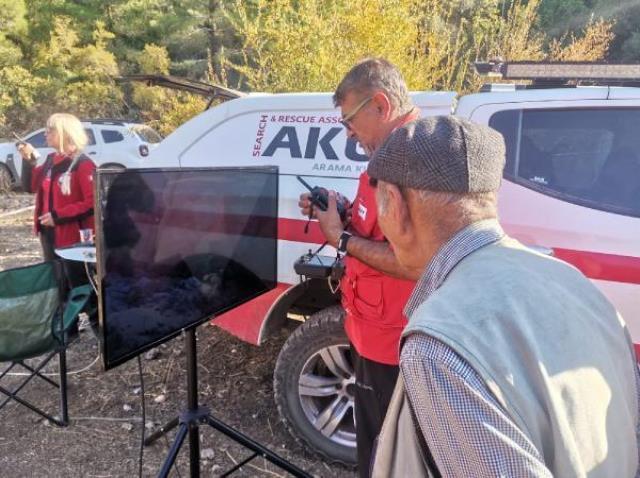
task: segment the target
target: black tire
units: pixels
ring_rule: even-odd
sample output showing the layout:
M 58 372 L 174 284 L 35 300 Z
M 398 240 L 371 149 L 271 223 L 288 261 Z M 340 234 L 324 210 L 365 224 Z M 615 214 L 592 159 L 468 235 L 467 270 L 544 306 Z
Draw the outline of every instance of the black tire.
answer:
M 12 174 L 8 167 L 4 164 L 0 164 L 0 193 L 4 193 L 11 192 L 15 187 L 15 179 Z
M 280 351 L 274 371 L 274 395 L 280 416 L 288 430 L 296 440 L 331 462 L 338 462 L 351 467 L 357 464 L 353 404 L 353 390 L 355 382 L 348 341 L 343 324 L 344 310 L 339 306 L 332 306 L 313 314 L 291 334 Z

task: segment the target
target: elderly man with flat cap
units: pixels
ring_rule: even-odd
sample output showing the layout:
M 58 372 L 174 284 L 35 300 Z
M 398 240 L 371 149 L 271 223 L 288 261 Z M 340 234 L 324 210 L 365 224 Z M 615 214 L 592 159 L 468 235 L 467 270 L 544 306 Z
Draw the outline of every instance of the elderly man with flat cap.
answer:
M 410 270 L 418 281 L 405 310 L 409 321 L 402 338 L 399 379 L 379 438 L 372 474 L 377 477 L 441 476 L 450 477 L 638 477 L 638 370 L 632 345 L 622 318 L 594 285 L 572 266 L 524 247 L 504 233 L 497 220 L 496 203 L 505 157 L 503 139 L 495 130 L 453 117 L 437 117 L 418 120 L 396 130 L 374 156 L 367 171 L 375 184 L 379 223 L 400 264 Z

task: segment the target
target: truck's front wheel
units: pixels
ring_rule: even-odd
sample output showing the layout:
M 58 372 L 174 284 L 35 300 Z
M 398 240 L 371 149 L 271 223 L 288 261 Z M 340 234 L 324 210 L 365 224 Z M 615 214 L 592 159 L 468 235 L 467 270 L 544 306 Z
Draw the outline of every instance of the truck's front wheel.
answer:
M 15 185 L 16 182 L 9 168 L 4 164 L 0 164 L 0 193 L 10 192 Z
M 353 392 L 355 381 L 348 340 L 343 327 L 344 312 L 340 306 L 333 306 L 311 315 L 288 339 L 281 350 L 276 364 L 274 376 L 274 394 L 280 415 L 294 437 L 329 460 L 349 465 L 356 465 L 355 423 L 353 409 Z

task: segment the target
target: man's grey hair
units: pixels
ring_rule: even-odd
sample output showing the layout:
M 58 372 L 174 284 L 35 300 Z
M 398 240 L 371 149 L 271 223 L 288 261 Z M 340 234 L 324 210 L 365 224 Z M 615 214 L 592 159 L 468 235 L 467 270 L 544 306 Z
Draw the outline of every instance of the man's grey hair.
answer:
M 363 97 L 378 91 L 383 91 L 389 99 L 393 110 L 400 114 L 408 113 L 413 107 L 406 84 L 399 70 L 390 62 L 382 58 L 367 58 L 358 63 L 347 73 L 338 86 L 333 96 L 333 100 L 336 107 L 340 106 L 348 93 L 354 92 Z
M 465 193 L 439 192 L 406 188 L 399 188 L 406 202 L 409 194 L 414 194 L 424 213 L 425 219 L 433 222 L 434 229 L 441 240 L 445 241 L 456 232 L 466 226 L 481 220 L 497 218 L 497 192 Z M 388 207 L 388 193 L 385 185 L 377 184 L 382 193 L 377 196 L 378 215 L 386 214 Z

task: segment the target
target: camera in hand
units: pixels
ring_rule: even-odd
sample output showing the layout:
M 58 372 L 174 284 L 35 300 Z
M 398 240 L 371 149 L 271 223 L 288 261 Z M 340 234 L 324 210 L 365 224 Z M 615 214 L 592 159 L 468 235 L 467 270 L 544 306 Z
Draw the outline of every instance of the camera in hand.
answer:
M 299 176 L 295 177 L 309 190 L 310 194 L 310 201 L 317 207 L 322 211 L 326 211 L 328 207 L 328 193 L 326 189 L 318 186 L 312 187 L 302 178 Z M 346 216 L 347 210 L 345 206 L 341 201 L 337 201 L 337 209 L 341 219 L 343 222 L 346 220 Z
M 15 144 L 16 148 L 20 149 L 20 147 L 24 146 L 28 143 L 27 142 L 14 132 L 12 132 L 13 136 L 17 140 Z M 31 153 L 29 157 L 29 159 L 33 162 L 37 161 L 40 157 L 40 152 L 39 154 L 38 150 L 34 149 Z
M 16 144 L 15 142 L 16 147 L 19 147 L 26 144 L 26 141 L 16 134 L 18 133 L 12 132 L 12 134 L 16 140 Z
M 335 281 L 339 281 L 344 273 L 344 266 L 342 261 L 334 256 L 329 256 L 317 254 L 309 252 L 298 259 L 294 264 L 294 269 L 297 274 L 309 278 L 325 279 L 330 278 Z

